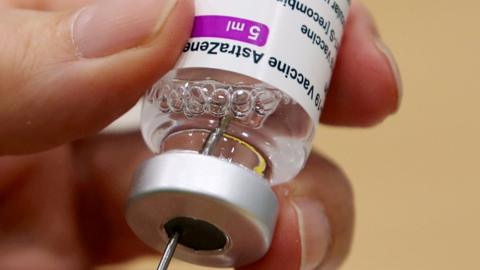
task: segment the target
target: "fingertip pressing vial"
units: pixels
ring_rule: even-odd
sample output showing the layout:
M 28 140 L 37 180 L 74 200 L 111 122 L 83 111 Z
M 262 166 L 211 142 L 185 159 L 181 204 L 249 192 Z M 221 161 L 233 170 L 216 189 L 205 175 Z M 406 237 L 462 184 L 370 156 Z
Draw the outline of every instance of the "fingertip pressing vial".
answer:
M 278 213 L 278 202 L 270 186 L 292 180 L 303 167 L 310 152 L 314 133 L 326 96 L 351 0 L 196 0 L 196 15 L 191 38 L 187 43 L 175 68 L 158 81 L 145 95 L 142 114 L 142 133 L 147 144 L 156 156 L 143 164 L 136 174 L 126 209 L 127 222 L 138 237 L 150 246 L 160 251 L 166 247 L 165 256 L 158 269 L 166 269 L 173 252 L 180 259 L 202 265 L 218 267 L 234 267 L 249 264 L 263 257 L 270 247 Z

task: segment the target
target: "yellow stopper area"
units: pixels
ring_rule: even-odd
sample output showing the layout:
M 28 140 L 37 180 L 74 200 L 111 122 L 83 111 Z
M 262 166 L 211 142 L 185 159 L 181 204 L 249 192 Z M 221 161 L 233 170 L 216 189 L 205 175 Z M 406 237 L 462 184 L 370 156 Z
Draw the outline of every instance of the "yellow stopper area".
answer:
M 223 136 L 236 142 L 240 144 L 248 149 L 253 152 L 257 156 L 258 160 L 258 165 L 253 168 L 254 171 L 261 176 L 264 176 L 267 167 L 267 163 L 260 152 L 254 147 L 250 144 L 236 137 L 226 134 L 223 135 Z

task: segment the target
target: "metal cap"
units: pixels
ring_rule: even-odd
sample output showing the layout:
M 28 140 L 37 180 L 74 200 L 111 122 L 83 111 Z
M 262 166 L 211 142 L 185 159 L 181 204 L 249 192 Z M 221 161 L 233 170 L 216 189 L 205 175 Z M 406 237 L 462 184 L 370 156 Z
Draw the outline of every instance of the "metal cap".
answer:
M 190 236 L 180 240 L 175 256 L 180 259 L 196 264 L 217 267 L 234 267 L 251 263 L 263 257 L 270 247 L 278 212 L 277 200 L 268 182 L 263 178 L 247 169 L 215 157 L 187 152 L 173 152 L 160 155 L 145 162 L 136 174 L 126 210 L 126 220 L 137 236 L 147 244 L 158 251 L 162 251 L 167 242 L 173 226 L 185 226 L 190 228 Z

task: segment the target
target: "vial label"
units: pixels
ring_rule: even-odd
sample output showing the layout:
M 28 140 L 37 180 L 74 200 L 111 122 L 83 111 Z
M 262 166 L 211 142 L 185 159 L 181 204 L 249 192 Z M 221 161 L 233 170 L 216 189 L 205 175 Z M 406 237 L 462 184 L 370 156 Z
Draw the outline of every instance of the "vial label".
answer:
M 195 0 L 196 16 L 191 38 L 186 45 L 176 68 L 214 68 L 239 73 L 269 84 L 287 94 L 300 104 L 314 121 L 318 121 L 327 93 L 350 3 L 351 0 Z

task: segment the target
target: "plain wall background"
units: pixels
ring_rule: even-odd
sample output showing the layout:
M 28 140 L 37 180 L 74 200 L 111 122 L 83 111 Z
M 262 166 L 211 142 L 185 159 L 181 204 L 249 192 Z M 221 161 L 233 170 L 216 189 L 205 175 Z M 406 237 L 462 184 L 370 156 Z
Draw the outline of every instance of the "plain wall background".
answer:
M 381 126 L 367 130 L 320 127 L 316 139 L 316 148 L 325 153 L 341 165 L 352 180 L 356 196 L 357 216 L 356 232 L 351 255 L 342 269 L 353 270 L 405 270 L 480 269 L 479 255 L 480 247 L 480 120 L 480 57 L 478 51 L 480 47 L 480 2 L 472 0 L 457 1 L 435 0 L 406 0 L 400 1 L 364 0 L 376 19 L 383 37 L 396 56 L 402 73 L 404 86 L 403 106 L 397 115 L 388 119 Z M 112 269 L 154 269 L 157 258 L 140 260 L 126 266 L 116 266 Z M 182 263 L 178 263 L 170 269 L 205 269 L 186 266 Z

